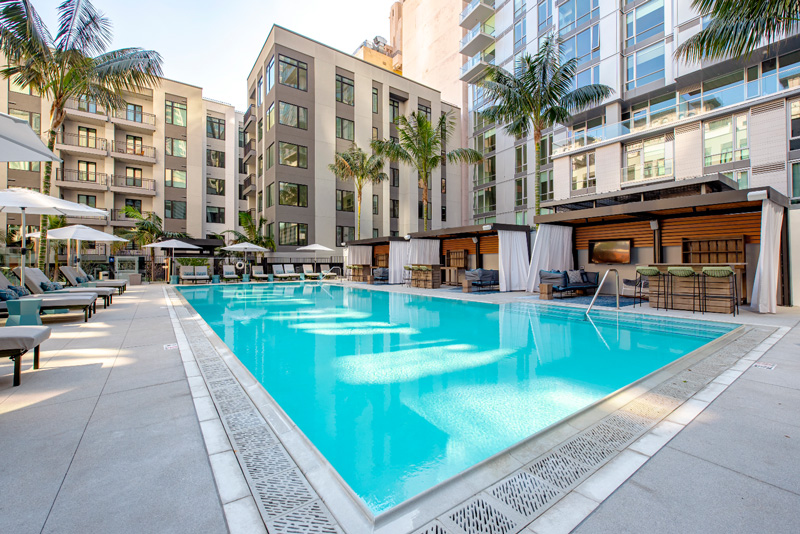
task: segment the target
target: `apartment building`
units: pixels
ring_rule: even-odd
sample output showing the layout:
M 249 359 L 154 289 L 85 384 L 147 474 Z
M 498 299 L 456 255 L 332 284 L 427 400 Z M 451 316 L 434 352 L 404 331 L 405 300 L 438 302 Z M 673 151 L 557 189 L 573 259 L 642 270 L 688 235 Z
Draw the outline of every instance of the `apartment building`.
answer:
M 244 116 L 244 164 L 247 176 L 243 193 L 248 198 L 248 207 L 267 221 L 267 232 L 275 241 L 278 252 L 290 252 L 303 245 L 317 243 L 333 248 L 356 238 L 354 183 L 337 180 L 328 168 L 337 152 L 346 151 L 354 142 L 366 151 L 372 139 L 397 137 L 395 117 L 419 111 L 425 112 L 434 120 L 444 113 L 461 114 L 457 107 L 443 102 L 439 91 L 278 26 L 274 25 L 247 78 L 249 106 Z M 388 181 L 364 187 L 361 220 L 361 237 L 405 235 L 423 228 L 422 190 L 416 175 L 408 166 L 387 162 Z M 446 165 L 437 170 L 429 185 L 429 229 L 460 225 L 460 165 Z M 460 138 L 460 127 L 453 137 L 455 144 Z
M 108 218 L 68 218 L 68 224 L 84 224 L 103 231 L 117 233 L 133 226 L 135 222 L 124 215 L 124 207 L 131 206 L 145 214 L 154 212 L 163 219 L 163 226 L 166 231 L 185 232 L 197 239 L 237 227 L 239 209 L 246 209 L 246 203 L 240 200 L 240 126 L 242 117 L 230 105 L 203 98 L 201 88 L 162 78 L 160 85 L 124 95 L 127 109 L 109 110 L 84 97 L 66 102 L 66 121 L 57 135 L 55 151 L 64 162 L 53 166 L 51 194 L 72 201 L 107 210 Z M 19 87 L 10 79 L 0 83 L 0 107 L 10 114 L 28 120 L 34 130 L 44 135 L 49 122 L 50 102 Z M 4 164 L 0 169 L 0 187 L 23 187 L 40 190 L 44 166 L 36 161 Z M 6 229 L 19 225 L 18 215 L 1 215 L 0 225 Z M 33 220 L 30 229 L 36 229 L 38 222 Z

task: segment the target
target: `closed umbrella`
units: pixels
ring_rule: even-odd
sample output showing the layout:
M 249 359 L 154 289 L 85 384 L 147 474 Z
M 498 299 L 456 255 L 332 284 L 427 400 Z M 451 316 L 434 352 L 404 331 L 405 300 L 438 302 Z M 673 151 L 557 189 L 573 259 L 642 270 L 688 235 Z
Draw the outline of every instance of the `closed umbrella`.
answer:
M 246 256 L 247 252 L 268 252 L 269 249 L 247 242 L 242 242 L 230 246 L 222 247 L 222 250 L 230 251 L 235 252 L 241 252 L 245 253 L 245 259 L 247 260 Z M 248 264 L 249 267 L 249 261 Z
M 316 269 L 316 255 L 318 251 L 327 252 L 333 252 L 333 249 L 331 249 L 322 245 L 316 243 L 311 245 L 300 247 L 296 251 L 314 251 L 314 259 L 315 271 Z
M 170 275 L 172 270 L 172 265 L 174 262 L 174 249 L 194 250 L 201 249 L 201 247 L 180 241 L 181 240 L 172 239 L 166 241 L 154 243 L 147 245 L 141 248 L 150 248 L 171 249 Z M 153 278 L 155 278 L 154 273 L 153 274 Z

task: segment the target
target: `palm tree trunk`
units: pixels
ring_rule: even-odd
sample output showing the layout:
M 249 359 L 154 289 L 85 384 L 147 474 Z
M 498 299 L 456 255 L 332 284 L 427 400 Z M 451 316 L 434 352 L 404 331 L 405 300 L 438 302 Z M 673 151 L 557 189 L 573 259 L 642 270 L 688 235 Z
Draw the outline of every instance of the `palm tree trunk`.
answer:
M 357 233 L 356 231 L 357 239 L 360 240 L 361 238 L 360 232 L 361 218 L 362 191 L 362 188 L 357 186 L 357 212 L 356 225 Z
M 428 184 L 429 178 L 427 170 L 424 175 L 423 184 L 423 192 L 422 196 L 423 208 L 423 227 L 424 231 L 428 231 Z
M 40 238 L 38 244 L 38 267 L 44 272 L 47 259 L 47 242 L 48 216 L 43 214 L 40 218 Z M 50 194 L 52 167 L 53 163 L 49 161 L 45 165 L 45 170 L 41 192 L 46 195 Z M 47 148 L 52 152 L 56 141 L 56 133 L 55 129 L 51 127 L 48 136 Z M 26 231 L 23 227 L 22 232 Z
M 537 127 L 534 131 L 534 139 L 535 145 L 533 153 L 535 162 L 534 167 L 534 216 L 540 215 L 540 198 L 541 196 L 539 175 L 540 171 L 540 158 L 538 153 L 542 136 L 541 131 Z M 536 227 L 533 223 L 530 225 Z
M 150 248 L 150 283 L 153 283 L 155 280 L 155 263 L 154 248 Z

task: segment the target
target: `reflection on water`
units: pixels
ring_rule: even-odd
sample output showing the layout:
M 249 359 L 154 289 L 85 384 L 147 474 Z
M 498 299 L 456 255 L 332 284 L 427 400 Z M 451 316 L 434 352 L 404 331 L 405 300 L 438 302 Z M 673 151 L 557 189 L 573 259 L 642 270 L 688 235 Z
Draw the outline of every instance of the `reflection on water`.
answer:
M 181 288 L 181 292 L 363 500 L 377 514 L 437 484 L 668 363 L 729 330 L 731 325 L 713 329 L 689 323 L 665 326 L 636 319 L 631 322 L 600 314 L 593 323 L 583 320 L 580 311 L 547 306 L 508 304 L 501 306 L 307 283 L 303 284 L 270 284 Z

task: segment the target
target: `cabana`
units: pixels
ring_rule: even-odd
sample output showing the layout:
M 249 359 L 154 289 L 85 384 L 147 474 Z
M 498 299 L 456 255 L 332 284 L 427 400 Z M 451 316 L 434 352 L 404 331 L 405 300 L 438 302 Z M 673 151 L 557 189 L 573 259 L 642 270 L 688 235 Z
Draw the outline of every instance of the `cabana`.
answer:
M 404 238 L 395 236 L 386 236 L 346 242 L 348 255 L 347 264 L 352 265 L 369 265 L 373 267 L 389 268 L 389 284 L 403 284 L 403 268 L 407 261 L 408 249 L 408 243 Z

